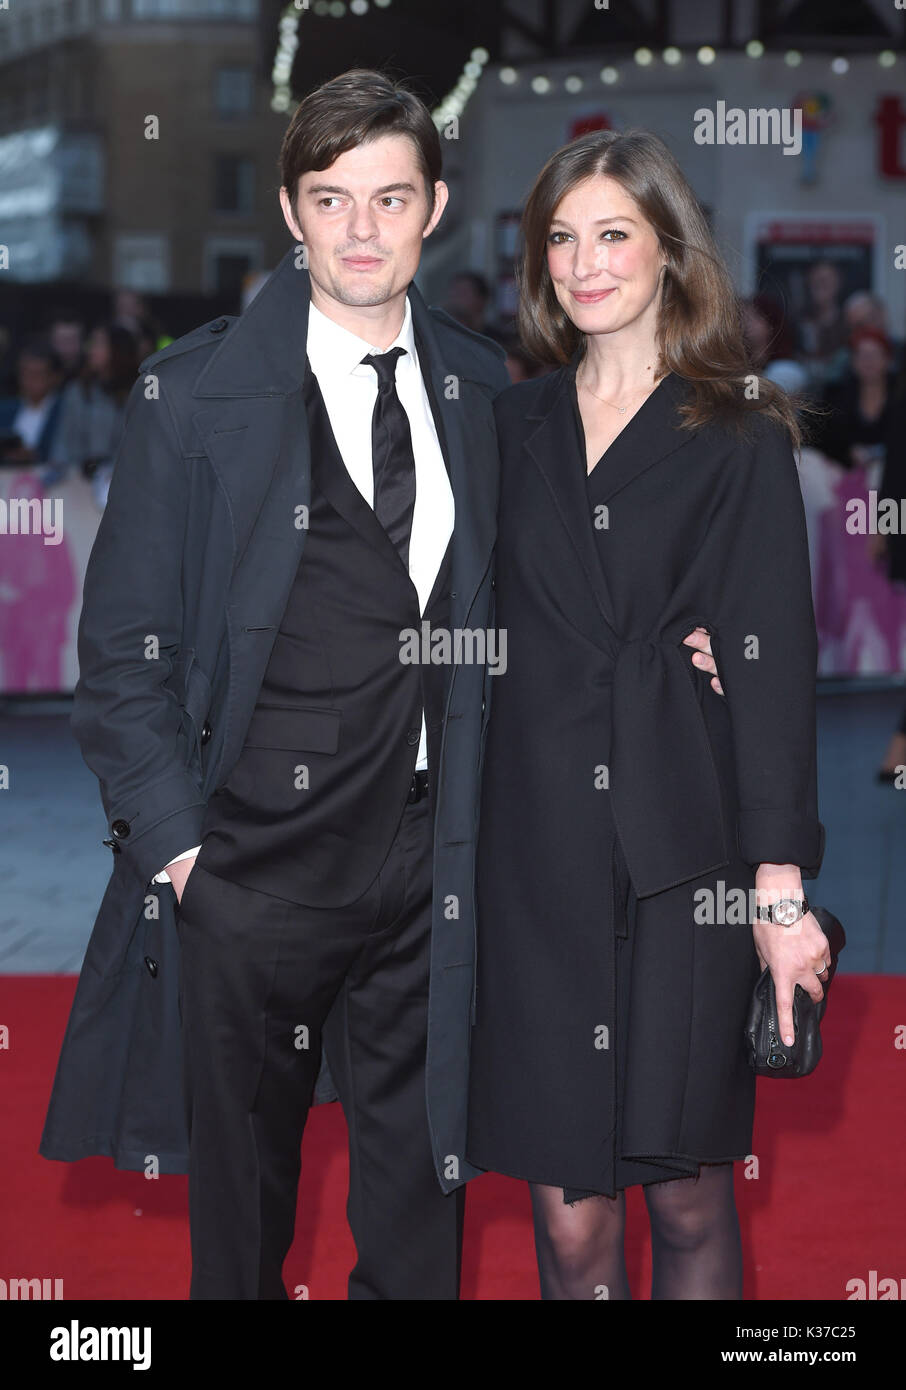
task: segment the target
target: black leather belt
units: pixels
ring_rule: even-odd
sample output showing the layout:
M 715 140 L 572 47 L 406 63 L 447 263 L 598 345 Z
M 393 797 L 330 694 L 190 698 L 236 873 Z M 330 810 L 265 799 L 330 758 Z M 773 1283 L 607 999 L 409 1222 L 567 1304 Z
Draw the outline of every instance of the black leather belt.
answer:
M 428 774 L 426 769 L 414 772 L 407 799 L 408 803 L 414 803 L 420 801 L 428 792 Z

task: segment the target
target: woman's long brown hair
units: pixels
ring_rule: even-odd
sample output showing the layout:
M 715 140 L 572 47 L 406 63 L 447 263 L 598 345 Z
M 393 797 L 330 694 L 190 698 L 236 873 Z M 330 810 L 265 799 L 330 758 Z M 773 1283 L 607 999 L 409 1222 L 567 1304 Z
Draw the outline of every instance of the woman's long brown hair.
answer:
M 568 192 L 589 178 L 604 175 L 616 179 L 654 229 L 665 257 L 657 331 L 660 373 L 670 370 L 693 385 L 694 396 L 680 411 L 685 427 L 696 428 L 716 419 L 741 423 L 755 409 L 774 419 L 787 430 L 794 448 L 802 443 L 796 409 L 784 390 L 758 374 L 750 360 L 743 338 L 739 299 L 696 196 L 671 152 L 657 136 L 643 129 L 624 132 L 600 131 L 587 134 L 558 150 L 544 165 L 528 198 L 522 219 L 523 253 L 520 271 L 519 329 L 527 350 L 540 361 L 566 364 L 586 341 L 558 302 L 547 266 L 547 243 L 555 210 Z

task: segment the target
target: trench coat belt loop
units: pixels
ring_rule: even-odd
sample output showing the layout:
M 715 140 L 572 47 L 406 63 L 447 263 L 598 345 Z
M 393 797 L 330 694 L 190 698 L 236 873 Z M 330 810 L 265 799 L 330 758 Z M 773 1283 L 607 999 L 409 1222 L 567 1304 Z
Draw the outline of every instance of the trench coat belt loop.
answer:
M 614 821 L 635 893 L 640 898 L 682 883 L 730 862 L 719 779 L 691 664 L 691 650 L 682 646 L 682 638 L 705 620 L 693 617 L 671 625 L 658 636 L 624 641 L 613 634 L 612 712 L 609 783 Z M 706 691 L 705 698 L 725 698 Z

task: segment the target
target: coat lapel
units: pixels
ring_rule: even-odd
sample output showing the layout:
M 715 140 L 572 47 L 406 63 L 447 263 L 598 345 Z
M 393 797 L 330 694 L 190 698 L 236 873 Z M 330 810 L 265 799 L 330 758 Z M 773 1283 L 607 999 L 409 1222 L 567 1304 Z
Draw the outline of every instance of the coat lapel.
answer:
M 547 380 L 537 406 L 527 417 L 528 422 L 538 422 L 525 441 L 525 446 L 541 473 L 550 492 L 554 508 L 570 538 L 598 607 L 607 623 L 614 626 L 613 606 L 600 563 L 593 527 L 587 488 L 584 438 L 575 405 L 574 369 L 571 365 L 552 374 Z
M 551 374 L 534 410 L 525 418 L 538 424 L 525 440 L 525 446 L 545 480 L 556 511 L 576 551 L 599 610 L 611 628 L 615 626 L 615 612 L 600 560 L 588 490 L 585 439 L 578 409 L 575 378 L 579 357 L 577 353 L 568 365 Z M 691 432 L 679 429 L 677 407 L 685 397 L 686 383 L 672 372 L 666 376 L 609 447 L 596 466 L 595 501 L 607 501 L 636 478 L 692 438 Z
M 439 438 L 450 475 L 455 511 L 454 529 L 451 545 L 451 627 L 463 626 L 490 559 L 495 536 L 498 481 L 498 459 L 493 407 L 485 393 L 487 382 L 479 379 L 475 355 L 467 336 L 458 328 L 447 329 L 430 314 L 417 288 L 413 285 L 409 293 L 421 369 L 437 425 Z M 477 383 L 483 390 L 465 392 L 465 383 Z

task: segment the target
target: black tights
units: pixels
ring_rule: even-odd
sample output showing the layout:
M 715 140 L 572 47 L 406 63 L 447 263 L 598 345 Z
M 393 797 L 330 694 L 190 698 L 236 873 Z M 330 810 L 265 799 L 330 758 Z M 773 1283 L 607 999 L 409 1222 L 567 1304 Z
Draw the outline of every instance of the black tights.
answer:
M 701 1165 L 699 1175 L 648 1184 L 643 1188 L 651 1227 L 653 1274 L 651 1296 L 653 1300 L 737 1300 L 742 1298 L 742 1251 L 733 1184 L 733 1162 Z M 596 1195 L 565 1204 L 562 1188 L 530 1184 L 542 1300 L 630 1299 L 624 1256 L 625 1195 L 621 1190 L 615 1198 Z

